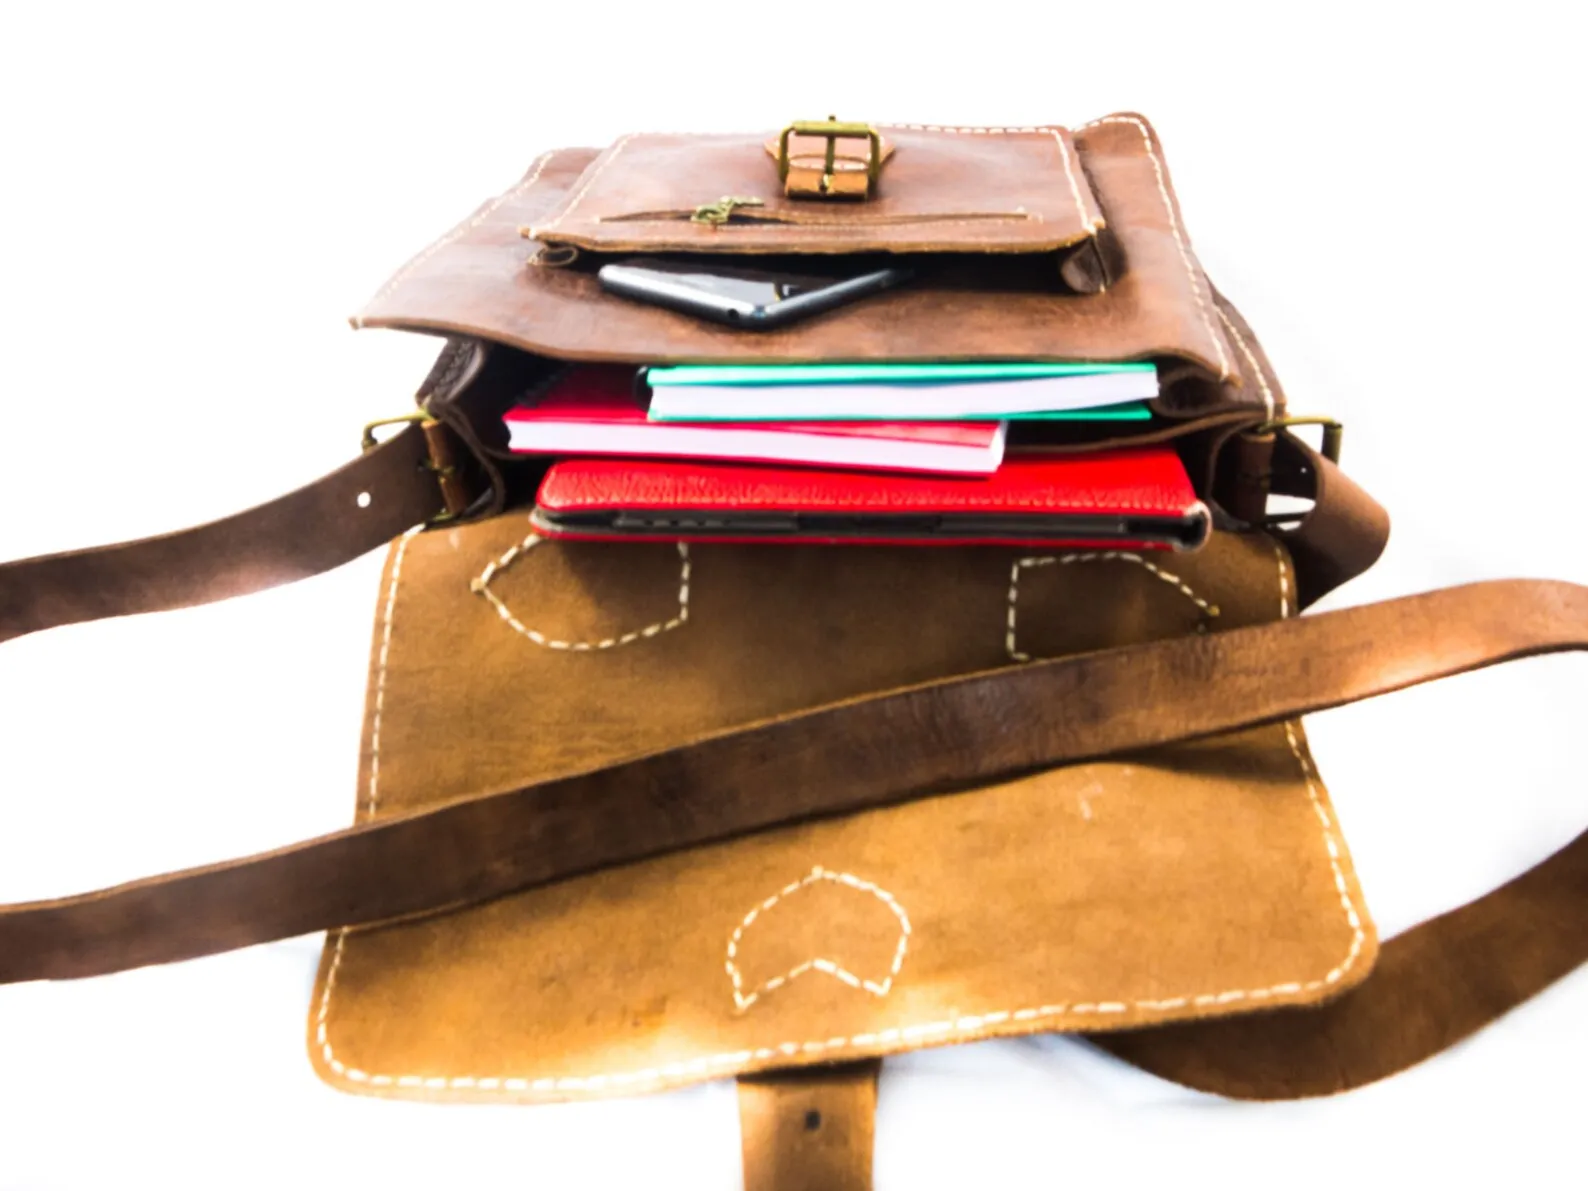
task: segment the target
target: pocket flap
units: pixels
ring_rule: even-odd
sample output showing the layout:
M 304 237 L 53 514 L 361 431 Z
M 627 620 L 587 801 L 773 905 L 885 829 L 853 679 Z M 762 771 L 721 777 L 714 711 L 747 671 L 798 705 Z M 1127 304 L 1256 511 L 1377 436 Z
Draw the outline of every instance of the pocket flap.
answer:
M 1091 238 L 1104 220 L 1081 167 L 1068 129 L 1052 126 L 958 132 L 929 125 L 888 128 L 889 153 L 872 199 L 825 200 L 784 197 L 776 160 L 765 150 L 766 134 L 633 134 L 619 140 L 594 160 L 564 203 L 522 234 L 542 242 L 600 252 L 687 252 L 831 254 L 869 252 L 1051 252 Z

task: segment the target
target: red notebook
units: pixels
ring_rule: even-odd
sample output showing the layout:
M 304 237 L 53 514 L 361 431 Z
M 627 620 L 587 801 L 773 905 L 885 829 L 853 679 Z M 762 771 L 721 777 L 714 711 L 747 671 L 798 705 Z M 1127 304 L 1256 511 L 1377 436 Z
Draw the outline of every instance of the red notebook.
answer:
M 996 470 L 1003 457 L 1006 427 L 1002 422 L 924 423 L 654 423 L 647 420 L 646 404 L 634 391 L 634 367 L 583 364 L 569 369 L 551 390 L 530 405 L 514 408 L 505 415 L 512 451 L 561 455 L 661 456 L 960 474 L 987 474 Z
M 1081 454 L 1012 457 L 992 476 L 972 478 L 916 477 L 859 472 L 646 460 L 573 459 L 554 464 L 544 478 L 531 521 L 545 535 L 564 538 L 897 543 L 982 543 L 1183 549 L 1200 547 L 1209 532 L 1209 511 L 1196 497 L 1180 457 L 1169 447 L 1152 446 Z

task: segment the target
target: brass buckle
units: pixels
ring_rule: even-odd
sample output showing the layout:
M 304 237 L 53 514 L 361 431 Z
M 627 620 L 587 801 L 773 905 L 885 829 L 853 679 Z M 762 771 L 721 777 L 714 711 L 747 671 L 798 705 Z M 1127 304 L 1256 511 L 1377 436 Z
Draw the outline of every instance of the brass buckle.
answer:
M 374 432 L 381 427 L 403 424 L 438 425 L 439 421 L 425 410 L 416 410 L 404 414 L 372 420 L 364 425 L 361 441 L 361 452 L 367 453 L 381 444 Z M 440 467 L 427 449 L 426 457 L 421 464 L 421 468 L 430 472 L 436 477 L 438 485 L 445 478 L 455 474 L 456 467 Z M 434 527 L 456 519 L 458 515 L 446 510 L 444 497 L 442 510 L 425 522 L 426 527 Z
M 391 425 L 415 423 L 422 423 L 433 420 L 430 414 L 422 409 L 405 414 L 377 419 L 365 424 L 361 442 L 361 449 L 365 454 L 380 444 L 374 433 L 376 429 Z
M 793 135 L 821 137 L 827 140 L 821 188 L 824 193 L 830 188 L 836 161 L 836 143 L 838 139 L 866 139 L 869 145 L 867 165 L 868 193 L 875 188 L 881 167 L 881 140 L 878 131 L 866 123 L 838 122 L 835 116 L 829 116 L 826 121 L 796 121 L 785 127 L 780 134 L 778 164 L 780 182 L 786 183 L 790 168 L 789 143 Z
M 1332 417 L 1308 415 L 1304 416 L 1289 416 L 1270 420 L 1257 427 L 1256 434 L 1267 434 L 1279 429 L 1302 425 L 1320 425 L 1323 431 L 1320 453 L 1332 463 L 1339 464 L 1344 425 Z

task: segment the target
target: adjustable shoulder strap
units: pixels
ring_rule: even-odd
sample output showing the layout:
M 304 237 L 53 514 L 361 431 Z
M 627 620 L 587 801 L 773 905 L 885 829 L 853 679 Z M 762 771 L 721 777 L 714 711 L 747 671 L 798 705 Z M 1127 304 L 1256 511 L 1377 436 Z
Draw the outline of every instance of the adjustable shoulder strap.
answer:
M 415 524 L 431 520 L 447 511 L 434 470 L 437 466 L 424 425 L 413 424 L 343 467 L 285 496 L 238 514 L 183 531 L 113 545 L 32 558 L 0 565 L 0 641 L 48 628 L 104 618 L 191 606 L 249 593 L 324 572 L 379 547 Z
M 561 877 L 815 816 L 845 813 L 996 780 L 1001 776 L 1278 721 L 1516 658 L 1588 647 L 1588 587 L 1548 581 L 1493 581 L 1279 623 L 1047 661 L 862 698 L 716 735 L 616 765 L 379 820 L 277 851 L 64 899 L 0 907 L 0 981 L 81 977 L 196 956 L 324 928 L 384 921 L 469 904 Z M 1532 873 L 1388 947 L 1407 957 L 1325 1012 L 1145 1032 L 1110 1043 L 1124 1057 L 1195 1085 L 1247 1095 L 1306 1095 L 1349 1087 L 1386 1074 L 1446 1046 L 1581 962 L 1588 950 L 1583 911 L 1588 849 L 1587 833 Z M 1197 1030 L 1240 1044 L 1208 1060 Z M 1421 1014 L 1422 1027 L 1404 1031 L 1405 1020 Z
M 819 815 L 840 814 L 992 780 L 999 776 L 1271 722 L 1518 657 L 1588 646 L 1588 590 L 1563 583 L 1485 583 L 1295 621 L 1046 662 L 869 697 L 734 731 L 598 771 L 469 798 L 339 832 L 277 851 L 54 901 L 0 907 L 0 982 L 85 976 L 196 956 L 318 929 L 377 922 L 455 907 L 575 873 Z M 1382 1077 L 1450 1044 L 1579 964 L 1588 953 L 1588 835 L 1497 892 L 1389 942 L 1375 977 L 1325 1010 L 1166 1027 L 1107 1039 L 1114 1052 L 1169 1077 L 1225 1094 L 1262 1097 L 1322 1094 Z M 448 471 L 454 445 L 480 453 L 467 419 L 447 415 L 447 426 L 413 424 L 333 474 L 254 510 L 174 535 L 0 565 L 0 640 L 72 622 L 207 602 L 321 572 L 470 501 Z M 1316 499 L 1314 511 L 1285 536 L 1309 601 L 1371 564 L 1388 534 L 1383 511 L 1334 467 L 1284 435 L 1273 487 Z M 479 373 L 479 355 L 444 354 L 451 372 Z M 502 477 L 476 459 L 499 501 Z M 515 391 L 516 375 L 494 388 Z

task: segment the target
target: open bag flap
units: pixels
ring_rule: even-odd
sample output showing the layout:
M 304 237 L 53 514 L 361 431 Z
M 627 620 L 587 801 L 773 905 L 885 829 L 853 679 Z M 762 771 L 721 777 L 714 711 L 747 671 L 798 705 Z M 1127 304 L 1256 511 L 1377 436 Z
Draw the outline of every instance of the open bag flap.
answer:
M 584 260 L 558 268 L 546 246 L 520 232 L 553 224 L 585 184 L 599 184 L 600 154 L 582 148 L 542 154 L 516 186 L 488 203 L 401 268 L 353 320 L 355 325 L 468 335 L 559 358 L 634 362 L 1043 359 L 1117 361 L 1147 358 L 1183 362 L 1209 381 L 1197 412 L 1223 408 L 1262 409 L 1263 394 L 1242 380 L 1242 360 L 1183 227 L 1159 143 L 1143 117 L 1120 114 L 1075 130 L 1075 157 L 1108 230 L 1108 276 L 1100 293 L 1073 294 L 1057 282 L 1052 262 L 1021 254 L 945 255 L 945 267 L 916 282 L 775 330 L 743 332 L 606 293 Z M 1029 142 L 1030 130 L 926 128 L 910 136 L 984 145 L 1006 138 Z M 904 168 L 905 147 L 885 173 Z M 1058 199 L 1073 202 L 1066 184 Z
M 406 1097 L 538 1100 L 640 1092 L 748 1072 L 1033 1031 L 1105 1029 L 1321 1002 L 1366 977 L 1377 947 L 1344 844 L 1298 725 L 1289 722 L 830 820 L 801 824 L 564 880 L 449 915 L 330 935 L 309 1022 L 310 1053 L 322 1076 L 348 1090 Z M 700 733 L 899 684 L 1119 644 L 1259 623 L 1295 614 L 1295 581 L 1287 555 L 1266 535 L 1217 535 L 1198 555 L 770 547 L 562 544 L 535 540 L 522 512 L 398 542 L 389 560 L 377 617 L 358 805 L 359 819 L 415 808 L 462 792 L 589 767 Z

